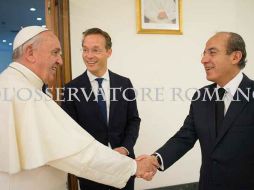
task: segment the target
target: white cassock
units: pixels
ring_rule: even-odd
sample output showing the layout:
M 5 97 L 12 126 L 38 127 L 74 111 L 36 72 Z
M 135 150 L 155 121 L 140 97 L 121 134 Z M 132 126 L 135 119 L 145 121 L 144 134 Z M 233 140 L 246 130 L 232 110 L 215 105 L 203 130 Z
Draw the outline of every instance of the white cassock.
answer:
M 148 18 L 150 21 L 150 23 L 172 23 L 176 18 L 176 3 L 172 0 L 144 0 L 144 16 Z M 160 12 L 165 12 L 167 16 L 167 18 L 161 19 L 158 18 Z
M 130 176 L 134 175 L 137 166 L 135 161 L 114 151 L 98 142 L 65 113 L 56 103 L 41 91 L 43 83 L 33 72 L 17 62 L 13 62 L 4 72 L 0 74 L 0 190 L 62 190 L 66 189 L 66 183 L 67 173 L 71 173 L 84 178 L 120 188 L 124 187 Z

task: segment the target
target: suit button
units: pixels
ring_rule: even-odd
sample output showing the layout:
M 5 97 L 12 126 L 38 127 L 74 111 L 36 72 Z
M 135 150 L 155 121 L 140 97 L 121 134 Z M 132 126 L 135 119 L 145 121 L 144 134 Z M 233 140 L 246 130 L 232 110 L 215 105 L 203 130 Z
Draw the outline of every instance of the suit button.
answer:
M 215 160 L 214 159 L 213 164 L 217 165 L 218 163 L 219 162 Z

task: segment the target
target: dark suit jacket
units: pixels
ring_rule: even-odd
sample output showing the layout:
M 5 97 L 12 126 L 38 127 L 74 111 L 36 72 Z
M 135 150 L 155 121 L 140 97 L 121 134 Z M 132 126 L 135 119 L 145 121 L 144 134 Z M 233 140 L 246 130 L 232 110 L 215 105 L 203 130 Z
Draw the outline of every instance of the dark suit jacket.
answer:
M 98 104 L 95 100 L 95 96 L 92 90 L 90 82 L 86 71 L 81 75 L 67 84 L 66 83 L 64 95 L 65 100 L 62 104 L 62 108 L 82 127 L 88 132 L 97 140 L 108 147 L 108 142 L 113 148 L 122 146 L 128 149 L 130 157 L 134 158 L 135 157 L 133 149 L 137 139 L 139 132 L 140 119 L 138 113 L 135 97 L 135 94 L 133 90 L 131 90 L 133 87 L 129 79 L 109 71 L 110 83 L 110 88 L 117 88 L 121 88 L 121 90 L 115 89 L 115 97 L 113 97 L 113 91 L 110 92 L 110 100 L 118 100 L 116 101 L 110 101 L 110 109 L 108 126 L 104 121 L 99 109 Z M 76 96 L 72 96 L 72 101 L 68 101 L 69 99 L 70 92 L 74 94 L 75 91 L 74 88 L 78 89 Z M 86 94 L 88 98 L 91 94 L 91 97 L 86 99 L 85 94 Z M 83 87 L 85 91 L 81 91 Z M 74 90 L 70 90 L 71 87 Z M 128 89 L 125 91 L 123 90 Z
M 223 128 L 216 138 L 215 129 L 215 102 L 214 97 L 210 102 L 205 91 L 207 88 L 211 95 L 216 85 L 216 84 L 209 85 L 199 90 L 200 94 L 196 93 L 191 104 L 189 114 L 186 118 L 183 125 L 177 133 L 170 139 L 157 151 L 162 157 L 165 169 L 169 167 L 195 145 L 196 140 L 199 140 L 202 154 L 202 164 L 200 172 L 199 190 L 254 190 L 254 103 L 253 98 L 254 86 L 254 82 L 244 75 L 243 79 L 239 86 L 243 93 L 249 96 L 249 100 L 240 93 L 235 93 L 234 100 L 240 100 L 238 101 L 232 101 L 226 113 L 223 123 Z M 208 101 L 202 101 L 204 97 Z
M 94 93 L 92 92 L 91 85 L 86 72 L 81 75 L 67 84 L 66 83 L 64 96 L 65 100 L 69 100 L 69 92 L 68 88 L 78 88 L 77 96 L 80 101 L 73 97 L 73 101 L 67 101 L 63 102 L 62 107 L 72 118 L 76 121 L 88 132 L 100 142 L 107 146 L 108 146 L 109 141 L 112 147 L 113 148 L 122 146 L 128 149 L 131 157 L 134 157 L 134 153 L 133 148 L 136 142 L 138 136 L 139 130 L 140 120 L 137 108 L 136 101 L 127 101 L 128 99 L 131 100 L 135 99 L 135 94 L 133 90 L 127 90 L 123 93 L 124 90 L 129 88 L 133 88 L 131 83 L 129 79 L 121 76 L 109 71 L 110 83 L 110 88 L 121 88 L 121 90 L 115 90 L 116 94 L 115 99 L 118 101 L 111 101 L 110 104 L 109 123 L 108 125 L 104 122 L 97 103 L 95 99 Z M 87 101 L 81 88 L 85 89 L 86 94 L 91 96 Z M 114 99 L 112 90 L 110 94 L 110 99 L 113 100 Z M 125 97 L 121 94 L 124 94 L 127 97 Z

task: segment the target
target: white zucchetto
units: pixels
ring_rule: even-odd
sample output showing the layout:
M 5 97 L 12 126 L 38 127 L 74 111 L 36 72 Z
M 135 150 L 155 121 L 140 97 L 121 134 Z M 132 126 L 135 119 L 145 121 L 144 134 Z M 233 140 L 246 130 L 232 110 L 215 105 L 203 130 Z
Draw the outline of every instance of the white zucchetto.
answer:
M 14 50 L 22 45 L 26 42 L 42 32 L 46 31 L 49 29 L 39 26 L 27 26 L 29 27 L 25 27 L 20 30 L 16 36 L 13 43 L 13 50 Z

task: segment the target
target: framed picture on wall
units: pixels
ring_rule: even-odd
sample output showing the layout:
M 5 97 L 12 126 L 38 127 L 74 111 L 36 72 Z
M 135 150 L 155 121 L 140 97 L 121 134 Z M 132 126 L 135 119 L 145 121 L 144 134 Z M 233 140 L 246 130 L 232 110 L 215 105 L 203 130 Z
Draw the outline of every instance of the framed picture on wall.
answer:
M 176 34 L 181 35 L 182 33 L 182 0 L 136 0 L 137 23 L 137 33 L 152 34 Z

